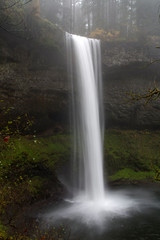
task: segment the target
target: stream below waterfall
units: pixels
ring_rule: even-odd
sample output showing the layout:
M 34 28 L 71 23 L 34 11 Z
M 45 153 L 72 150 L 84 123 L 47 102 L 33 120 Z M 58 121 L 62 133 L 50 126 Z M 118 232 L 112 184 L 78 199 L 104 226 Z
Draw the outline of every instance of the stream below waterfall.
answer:
M 62 202 L 57 204 L 56 206 L 51 204 L 47 206 L 47 209 L 43 209 L 43 213 L 39 214 L 39 219 L 42 224 L 42 228 L 47 228 L 51 226 L 57 226 L 62 225 L 67 226 L 70 232 L 69 240 L 129 240 L 160 240 L 160 189 L 157 187 L 152 187 L 140 188 L 131 186 L 133 187 L 116 187 L 116 189 L 110 189 L 110 195 L 113 196 L 115 202 L 119 203 L 118 207 L 121 209 L 117 210 L 114 206 L 110 206 L 106 211 L 98 212 L 93 215 L 93 208 L 91 215 L 87 209 L 88 205 L 84 210 L 80 203 L 75 203 L 66 199 Z M 124 194 L 126 198 L 132 199 L 132 202 L 130 206 L 125 206 L 125 202 L 121 201 L 121 195 Z M 86 210 L 86 214 L 83 212 Z

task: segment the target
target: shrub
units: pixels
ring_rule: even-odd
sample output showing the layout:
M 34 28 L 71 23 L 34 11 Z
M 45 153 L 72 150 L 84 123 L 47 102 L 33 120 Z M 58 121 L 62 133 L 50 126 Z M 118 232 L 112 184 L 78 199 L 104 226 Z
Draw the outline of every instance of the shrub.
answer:
M 107 32 L 103 29 L 98 29 L 97 27 L 95 31 L 94 29 L 94 31 L 90 33 L 89 37 L 91 38 L 95 38 L 99 39 L 103 41 L 113 41 L 118 39 L 119 37 L 120 32 L 112 29 L 113 30 L 111 30 Z

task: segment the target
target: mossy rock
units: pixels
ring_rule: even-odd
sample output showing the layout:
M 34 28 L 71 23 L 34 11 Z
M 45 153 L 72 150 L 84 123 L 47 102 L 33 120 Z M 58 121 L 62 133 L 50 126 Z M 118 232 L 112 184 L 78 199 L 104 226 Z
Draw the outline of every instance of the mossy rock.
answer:
M 31 33 L 33 40 L 37 42 L 37 44 L 42 45 L 40 46 L 51 48 L 56 48 L 63 56 L 63 51 L 65 44 L 64 38 L 65 34 L 64 31 L 46 19 L 39 16 L 33 16 L 32 18 Z
M 118 130 L 108 130 L 105 135 L 104 148 L 104 155 L 105 159 L 104 163 L 105 167 L 105 171 L 107 171 L 109 175 L 112 175 L 118 171 L 127 168 L 131 169 L 136 172 L 147 172 L 154 171 L 155 168 L 160 168 L 160 158 L 159 160 L 160 153 L 159 144 L 160 140 L 160 136 L 159 131 L 152 132 L 145 130 L 146 131 L 126 130 Z
M 137 172 L 131 169 L 127 168 L 120 170 L 116 173 L 113 175 L 109 177 L 109 180 L 113 181 L 118 180 L 146 180 L 146 179 L 150 180 L 152 179 L 153 181 L 154 173 L 155 172 L 140 172 L 142 171 L 138 172 Z
M 3 239 L 5 240 L 6 239 L 8 238 L 7 230 L 8 231 L 7 227 L 3 225 L 0 223 L 0 239 L 4 240 Z

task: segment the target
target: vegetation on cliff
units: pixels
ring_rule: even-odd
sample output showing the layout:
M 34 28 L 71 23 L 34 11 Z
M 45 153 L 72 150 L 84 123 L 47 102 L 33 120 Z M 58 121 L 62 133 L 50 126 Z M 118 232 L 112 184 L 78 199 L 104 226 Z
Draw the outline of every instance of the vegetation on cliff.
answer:
M 105 167 L 111 177 L 109 178 L 112 180 L 122 179 L 141 180 L 147 179 L 150 181 L 159 181 L 160 179 L 159 171 L 160 167 L 160 162 L 159 157 L 160 153 L 159 146 L 159 131 L 150 131 L 146 130 L 142 131 L 130 130 L 110 130 L 106 133 L 105 138 L 104 150 L 105 158 Z
M 0 144 L 1 151 L 0 156 L 1 156 L 0 167 L 0 210 L 1 214 L 0 218 L 0 222 L 9 232 L 17 229 L 22 228 L 22 232 L 25 228 L 25 221 L 22 216 L 26 208 L 39 201 L 43 200 L 52 199 L 52 201 L 57 201 L 64 192 L 64 188 L 57 178 L 56 170 L 61 166 L 70 158 L 70 148 L 68 138 L 68 136 L 58 135 L 57 136 L 42 138 L 34 136 L 22 137 L 24 136 L 15 137 L 1 139 Z M 19 222 L 22 217 L 21 223 L 21 225 Z

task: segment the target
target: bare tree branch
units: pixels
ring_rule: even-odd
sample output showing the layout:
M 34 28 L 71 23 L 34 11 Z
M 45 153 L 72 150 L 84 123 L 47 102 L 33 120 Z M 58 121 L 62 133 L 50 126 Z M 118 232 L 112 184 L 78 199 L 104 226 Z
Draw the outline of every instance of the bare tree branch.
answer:
M 28 1 L 21 5 L 25 5 L 29 3 L 30 2 L 32 2 L 32 0 L 28 0 Z
M 153 100 L 153 101 L 157 100 L 160 96 L 160 89 L 159 89 L 156 87 L 152 89 L 147 90 L 149 91 L 144 92 L 144 94 L 137 94 L 132 92 L 132 91 L 128 93 L 125 94 L 128 96 L 127 101 L 129 102 L 133 102 L 138 101 L 143 99 L 146 100 L 145 103 L 146 104 L 151 101 Z
M 1 6 L 0 9 L 1 10 L 6 10 L 13 7 L 19 3 L 20 3 L 21 0 L 17 0 L 17 1 L 10 5 L 2 8 Z M 19 5 L 21 5 L 22 6 L 27 4 L 33 0 L 29 0 L 24 3 Z
M 160 59 L 157 59 L 151 62 L 146 66 L 144 67 L 148 67 L 157 62 L 160 62 Z M 160 48 L 160 47 L 156 47 L 156 48 Z
M 28 36 L 25 37 L 18 35 L 14 33 L 16 31 L 10 30 L 6 28 L 1 25 L 0 24 L 0 29 L 1 29 L 9 34 L 10 34 L 16 38 L 20 39 L 27 40 L 27 41 L 32 39 L 30 36 L 26 37 Z M 24 32 L 28 33 L 28 31 L 20 30 L 18 31 L 20 32 Z M 17 29 L 16 32 L 18 32 Z
M 21 0 L 19 0 L 10 5 L 3 8 L 0 8 L 0 10 L 6 10 L 13 7 L 14 6 L 18 4 Z
M 8 30 L 2 26 L 0 24 L 0 28 L 9 33 L 10 33 L 9 30 Z

